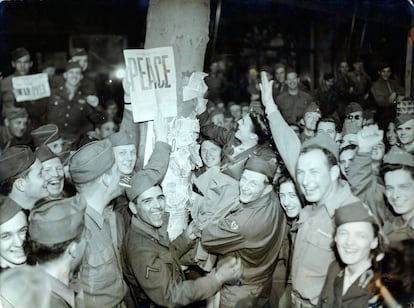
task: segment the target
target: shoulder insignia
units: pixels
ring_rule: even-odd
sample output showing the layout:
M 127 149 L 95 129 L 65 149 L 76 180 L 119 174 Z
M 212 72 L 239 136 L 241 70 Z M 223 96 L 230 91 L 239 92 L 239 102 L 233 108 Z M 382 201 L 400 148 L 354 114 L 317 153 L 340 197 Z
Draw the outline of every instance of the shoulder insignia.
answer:
M 151 267 L 147 265 L 146 270 L 145 278 L 148 279 L 149 279 L 149 275 L 151 271 L 154 272 L 159 272 L 159 269 Z
M 239 227 L 235 220 L 233 220 L 230 225 L 230 228 L 233 230 L 238 230 L 239 228 Z

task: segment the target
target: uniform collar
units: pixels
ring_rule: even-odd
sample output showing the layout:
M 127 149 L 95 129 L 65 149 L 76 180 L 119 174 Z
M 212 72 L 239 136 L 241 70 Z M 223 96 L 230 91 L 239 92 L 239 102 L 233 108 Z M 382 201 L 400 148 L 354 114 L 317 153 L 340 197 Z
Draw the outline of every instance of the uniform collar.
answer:
M 51 288 L 52 292 L 56 294 L 65 300 L 70 306 L 71 307 L 75 307 L 75 295 L 74 291 L 60 281 L 50 275 L 46 273 L 46 276 Z

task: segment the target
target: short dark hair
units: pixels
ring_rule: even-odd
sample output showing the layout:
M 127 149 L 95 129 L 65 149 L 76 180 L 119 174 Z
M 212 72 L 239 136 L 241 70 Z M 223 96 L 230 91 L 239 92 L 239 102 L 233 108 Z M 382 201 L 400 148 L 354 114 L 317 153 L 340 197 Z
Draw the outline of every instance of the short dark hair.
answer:
M 322 119 L 321 117 L 317 123 L 316 127 L 318 127 L 319 123 L 324 122 L 333 123 L 335 126 L 335 130 L 338 131 L 338 124 L 336 120 L 332 117 L 323 117 Z
M 351 144 L 348 145 L 340 149 L 339 154 L 339 158 L 340 156 L 344 151 L 351 150 L 355 150 L 357 147 L 357 145 Z
M 411 177 L 414 181 L 414 167 L 406 166 L 408 165 L 394 164 L 390 164 L 386 163 L 382 165 L 380 171 L 381 176 L 384 178 L 386 173 L 398 170 L 404 170 L 408 172 L 411 176 Z
M 323 152 L 327 160 L 327 161 L 329 168 L 334 167 L 332 166 L 338 165 L 338 161 L 334 154 L 327 150 L 328 149 L 322 148 L 314 145 L 310 145 L 312 146 L 305 147 L 300 151 L 299 156 L 303 154 L 305 154 L 312 151 L 313 150 L 319 150 Z

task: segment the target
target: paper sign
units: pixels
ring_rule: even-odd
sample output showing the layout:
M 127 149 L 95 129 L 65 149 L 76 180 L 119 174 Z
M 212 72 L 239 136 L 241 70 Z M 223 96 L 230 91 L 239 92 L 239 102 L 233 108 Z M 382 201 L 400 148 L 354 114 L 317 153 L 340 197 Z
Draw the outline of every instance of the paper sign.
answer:
M 37 74 L 15 77 L 12 78 L 12 84 L 16 101 L 19 102 L 36 100 L 42 98 L 49 97 L 51 93 L 48 81 L 48 77 L 46 73 Z
M 173 47 L 161 47 L 163 48 L 143 49 L 130 49 L 124 50 L 124 55 L 127 71 L 127 75 L 132 106 L 132 110 L 134 122 L 140 122 L 154 120 L 157 110 L 157 104 L 164 117 L 173 117 L 177 116 L 177 96 L 176 73 L 173 50 Z

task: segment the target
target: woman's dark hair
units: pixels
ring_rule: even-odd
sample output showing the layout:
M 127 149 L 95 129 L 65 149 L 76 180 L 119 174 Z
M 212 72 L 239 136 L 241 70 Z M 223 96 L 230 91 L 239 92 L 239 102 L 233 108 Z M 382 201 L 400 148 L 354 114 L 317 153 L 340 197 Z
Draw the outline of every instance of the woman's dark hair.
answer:
M 407 239 L 397 242 L 393 242 L 385 252 L 385 256 L 380 265 L 379 271 L 381 274 L 381 283 L 386 286 L 396 300 L 405 307 L 409 307 L 409 303 L 414 302 L 414 239 Z
M 259 113 L 257 113 L 253 111 L 252 110 L 249 114 L 251 120 L 253 124 L 253 133 L 255 133 L 258 137 L 258 144 L 263 144 L 268 141 L 270 140 L 270 130 L 266 117 L 265 117 Z

